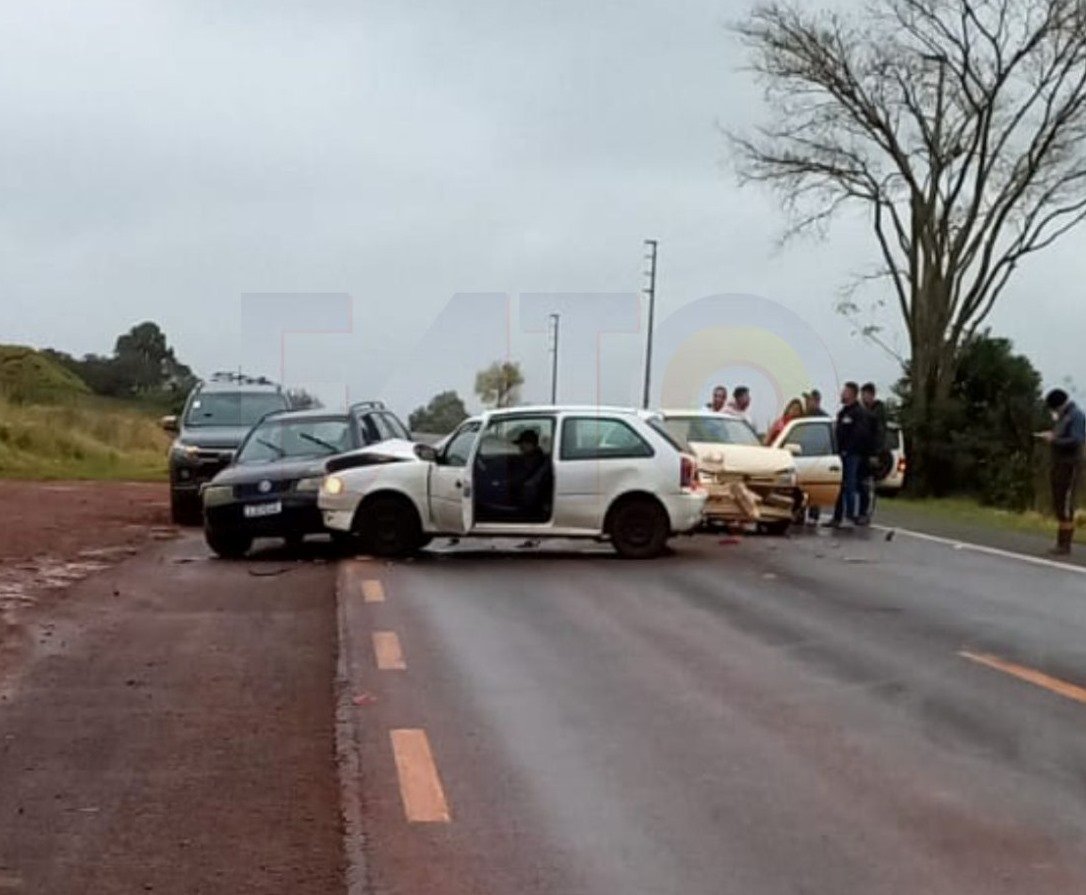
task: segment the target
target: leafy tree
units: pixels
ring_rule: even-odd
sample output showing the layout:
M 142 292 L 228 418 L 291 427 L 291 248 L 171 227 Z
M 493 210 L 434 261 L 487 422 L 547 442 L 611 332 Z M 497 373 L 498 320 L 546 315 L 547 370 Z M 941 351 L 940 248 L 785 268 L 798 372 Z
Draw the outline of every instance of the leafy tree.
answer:
M 1026 356 L 1015 354 L 1008 339 L 993 337 L 986 331 L 970 338 L 959 351 L 954 378 L 948 397 L 939 407 L 936 422 L 940 434 L 930 445 L 933 463 L 927 485 L 936 494 L 967 493 L 991 504 L 1022 510 L 1034 503 L 1037 465 L 1042 456 L 1036 453 L 1033 433 L 1045 425 L 1041 394 L 1041 376 Z M 908 376 L 899 383 L 897 391 L 902 401 L 901 416 L 909 432 L 916 406 Z
M 497 408 L 513 406 L 518 402 L 520 389 L 524 382 L 524 378 L 519 363 L 510 361 L 496 361 L 476 375 L 475 392 L 484 405 Z
M 859 207 L 869 218 L 880 263 L 868 278 L 887 282 L 908 332 L 913 426 L 913 472 L 923 487 L 938 476 L 941 417 L 955 385 L 960 350 L 978 334 L 1022 260 L 1053 243 L 1086 216 L 1086 3 L 1068 0 L 872 0 L 861 14 L 849 15 L 771 0 L 761 3 L 735 30 L 746 44 L 773 110 L 771 121 L 753 136 L 733 135 L 741 178 L 775 187 L 794 216 L 791 233 L 823 228 L 843 207 Z
M 196 379 L 190 368 L 179 361 L 157 324 L 145 321 L 117 338 L 113 356 L 87 354 L 81 360 L 50 348 L 45 353 L 81 378 L 97 394 L 113 397 L 135 398 L 161 409 L 175 411 L 179 409 Z
M 454 430 L 468 415 L 465 404 L 456 391 L 450 390 L 439 393 L 431 398 L 427 405 L 416 408 L 409 416 L 408 424 L 410 431 L 435 434 L 446 434 Z

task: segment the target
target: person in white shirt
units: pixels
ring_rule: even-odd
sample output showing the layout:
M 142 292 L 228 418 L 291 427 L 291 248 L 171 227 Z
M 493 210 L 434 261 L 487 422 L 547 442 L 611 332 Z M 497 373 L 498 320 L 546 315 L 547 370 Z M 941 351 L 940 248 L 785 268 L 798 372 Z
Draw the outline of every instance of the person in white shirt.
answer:
M 751 400 L 749 387 L 741 385 L 735 388 L 731 397 L 725 405 L 725 411 L 742 418 L 752 425 L 754 424 L 749 411 Z

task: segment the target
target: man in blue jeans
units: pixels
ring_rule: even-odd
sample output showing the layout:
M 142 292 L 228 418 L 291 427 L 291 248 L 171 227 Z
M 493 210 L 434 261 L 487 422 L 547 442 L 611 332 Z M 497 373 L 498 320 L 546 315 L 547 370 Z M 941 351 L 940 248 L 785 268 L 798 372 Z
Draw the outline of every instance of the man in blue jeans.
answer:
M 836 417 L 835 432 L 838 450 L 842 461 L 842 487 L 833 516 L 827 525 L 836 528 L 855 523 L 858 517 L 860 494 L 865 467 L 869 462 L 872 440 L 872 416 L 859 401 L 859 386 L 851 381 L 844 384 L 841 395 L 841 407 Z

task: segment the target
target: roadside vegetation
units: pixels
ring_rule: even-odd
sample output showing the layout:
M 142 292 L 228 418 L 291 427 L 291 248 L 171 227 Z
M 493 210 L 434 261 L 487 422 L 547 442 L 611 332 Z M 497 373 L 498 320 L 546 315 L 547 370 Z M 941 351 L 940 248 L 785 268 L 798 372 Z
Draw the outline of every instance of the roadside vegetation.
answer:
M 897 522 L 905 514 L 928 520 L 966 527 L 978 527 L 1005 531 L 1054 537 L 1058 526 L 1053 516 L 1033 510 L 1018 512 L 991 506 L 984 506 L 974 499 L 965 497 L 915 499 L 900 497 L 886 504 Z M 1086 543 L 1086 512 L 1081 511 L 1077 514 L 1075 540 L 1079 543 Z
M 0 346 L 0 478 L 164 480 L 166 472 L 166 453 L 170 439 L 158 426 L 156 408 L 94 394 L 84 381 L 45 354 L 22 346 Z

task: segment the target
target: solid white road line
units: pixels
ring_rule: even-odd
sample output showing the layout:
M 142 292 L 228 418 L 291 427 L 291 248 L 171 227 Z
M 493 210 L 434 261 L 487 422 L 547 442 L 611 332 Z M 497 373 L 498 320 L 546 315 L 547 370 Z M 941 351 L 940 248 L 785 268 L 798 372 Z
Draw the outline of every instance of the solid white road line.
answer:
M 895 531 L 899 534 L 921 540 L 948 546 L 954 549 L 967 550 L 974 552 L 1022 562 L 1029 564 L 1086 576 L 1086 567 L 1071 564 L 1025 554 L 928 534 L 907 529 L 873 524 L 872 528 L 882 531 Z

